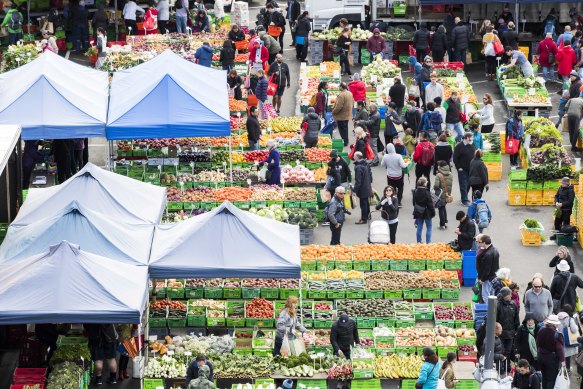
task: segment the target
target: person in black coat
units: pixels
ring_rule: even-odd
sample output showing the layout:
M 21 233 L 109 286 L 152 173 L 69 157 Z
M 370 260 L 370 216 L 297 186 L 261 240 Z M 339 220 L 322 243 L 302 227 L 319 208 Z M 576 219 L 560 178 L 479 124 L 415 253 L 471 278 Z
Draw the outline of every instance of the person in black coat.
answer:
M 417 243 L 422 243 L 422 237 L 423 223 L 426 227 L 426 242 L 427 244 L 431 243 L 432 227 L 432 218 L 436 215 L 431 193 L 428 187 L 428 180 L 423 176 L 418 179 L 416 188 L 413 192 L 413 207 L 414 205 L 413 217 L 415 220 L 417 231 L 416 235 Z
M 413 132 L 413 134 L 416 138 L 420 129 L 422 119 L 422 115 L 420 111 L 416 108 L 414 100 L 409 100 L 407 103 L 407 109 L 404 114 L 404 121 L 403 125 L 405 129 L 410 128 Z
M 260 124 L 258 119 L 259 111 L 256 106 L 251 106 L 250 110 L 250 114 L 247 119 L 246 124 L 249 146 L 251 150 L 259 150 L 259 142 L 261 134 Z
M 395 194 L 395 188 L 389 185 L 385 187 L 381 201 L 376 205 L 375 210 L 381 210 L 381 217 L 388 222 L 389 226 L 390 234 L 390 243 L 395 245 L 396 241 L 396 233 L 398 225 L 399 202 L 398 198 Z
M 558 190 L 555 196 L 555 203 L 556 207 L 560 209 L 561 213 L 559 217 L 555 217 L 554 224 L 555 230 L 559 231 L 563 225 L 570 225 L 570 220 L 575 196 L 574 187 L 570 184 L 570 180 L 568 177 L 564 177 L 561 181 L 561 185 Z
M 237 100 L 242 100 L 242 95 L 241 86 L 243 85 L 243 81 L 241 77 L 237 75 L 237 71 L 233 69 L 229 73 L 227 80 L 229 87 L 229 88 L 233 89 L 234 93 L 234 98 Z
M 416 57 L 419 62 L 421 62 L 429 52 L 429 48 L 430 34 L 428 30 L 427 31 L 427 26 L 425 22 L 421 22 L 419 30 L 416 31 L 413 38 L 413 46 L 416 51 Z
M 458 211 L 456 215 L 456 220 L 460 222 L 458 228 L 454 231 L 457 236 L 459 249 L 462 251 L 472 250 L 474 244 L 476 233 L 476 227 L 474 222 L 468 218 L 464 211 Z
M 494 362 L 496 366 L 496 370 L 499 371 L 505 364 L 506 358 L 504 354 L 504 350 L 502 342 L 500 336 L 502 333 L 502 327 L 500 323 L 496 323 L 495 333 L 494 348 Z M 485 350 L 486 344 L 485 338 L 479 350 L 479 355 L 485 355 Z M 484 326 L 483 324 L 485 334 L 485 323 Z
M 361 212 L 361 219 L 354 224 L 366 224 L 369 217 L 370 211 L 369 197 L 372 195 L 372 173 L 370 167 L 364 158 L 363 154 L 359 152 L 354 153 L 355 166 L 354 170 L 355 180 L 353 191 L 359 199 Z
M 451 168 L 451 162 L 453 155 L 453 150 L 449 142 L 447 142 L 447 135 L 444 131 L 438 136 L 438 141 L 435 147 L 434 160 L 434 167 L 433 174 L 436 175 L 437 173 L 437 162 L 442 161 L 446 161 Z
M 293 46 L 296 40 L 295 39 L 297 31 L 295 30 L 296 24 L 300 16 L 301 12 L 301 5 L 298 0 L 288 0 L 287 14 L 286 17 L 288 21 L 292 36 L 292 44 L 289 46 Z
M 535 369 L 539 369 L 537 361 L 534 357 L 530 345 L 530 338 L 532 337 L 536 342 L 536 338 L 539 329 L 538 324 L 531 314 L 527 313 L 521 325 L 517 330 L 515 335 L 513 344 L 514 346 L 514 355 L 517 355 L 519 359 L 526 359 Z
M 480 234 L 475 238 L 479 248 L 476 257 L 476 262 L 477 278 L 481 285 L 481 297 L 483 302 L 487 302 L 488 298 L 493 292 L 492 282 L 499 268 L 499 252 L 492 244 L 490 236 L 484 234 Z
M 67 140 L 62 139 L 53 140 L 52 147 L 52 152 L 55 162 L 57 166 L 57 173 L 58 183 L 61 184 L 62 183 L 72 176 L 71 169 L 71 153 L 68 144 Z
M 556 275 L 560 272 L 556 267 L 561 260 L 566 260 L 569 265 L 569 272 L 574 274 L 574 265 L 568 249 L 568 248 L 564 246 L 560 246 L 557 250 L 556 255 L 550 260 L 549 267 L 555 268 L 554 275 Z
M 456 26 L 452 32 L 452 39 L 453 61 L 460 61 L 466 64 L 466 54 L 470 44 L 470 30 L 467 25 L 461 24 L 461 20 L 458 16 L 455 19 Z
M 502 44 L 504 47 L 509 46 L 513 48 L 514 49 L 518 49 L 518 33 L 519 32 L 515 31 L 515 27 L 514 22 L 509 22 L 508 25 L 508 30 L 501 33 L 500 39 Z
M 575 307 L 577 302 L 577 295 L 576 288 L 583 288 L 583 280 L 577 275 L 569 272 L 569 265 L 565 260 L 561 260 L 558 265 L 557 268 L 560 272 L 553 277 L 550 288 L 551 295 L 553 300 L 559 300 L 558 309 L 555 309 L 553 313 L 558 313 L 564 305 L 568 304 L 572 307 Z
M 341 183 L 350 183 L 352 180 L 352 174 L 346 161 L 339 154 L 338 156 L 338 151 L 333 149 L 330 153 L 331 160 L 335 162 L 336 168 L 340 175 Z
M 229 40 L 225 40 L 223 46 L 220 51 L 220 56 L 219 60 L 220 60 L 222 66 L 222 70 L 230 71 L 233 67 L 235 56 L 235 51 L 233 48 L 233 43 Z
M 358 333 L 358 329 L 355 321 L 349 317 L 346 313 L 341 313 L 338 320 L 332 325 L 330 335 L 330 342 L 333 348 L 334 355 L 343 356 L 347 359 L 350 359 L 350 352 L 351 346 L 358 345 L 360 341 Z
M 285 32 L 286 21 L 284 17 L 280 12 L 276 10 L 276 8 L 273 3 L 269 3 L 266 7 L 267 11 L 267 16 L 264 21 L 264 27 L 267 32 L 269 27 L 269 26 L 273 25 L 281 28 L 281 33 L 278 37 L 281 49 L 280 53 L 283 53 L 283 39 Z
M 483 151 L 479 149 L 474 152 L 474 159 L 471 160 L 469 170 L 469 174 L 468 183 L 472 190 L 472 197 L 474 197 L 474 193 L 478 192 L 484 193 L 485 187 L 487 191 L 489 181 L 488 180 L 488 169 L 482 159 Z
M 430 46 L 434 62 L 443 62 L 445 54 L 448 49 L 448 44 L 446 32 L 445 27 L 441 25 L 433 35 Z
M 520 325 L 519 316 L 519 310 L 512 300 L 512 291 L 507 287 L 503 287 L 498 295 L 497 313 L 496 318 L 497 322 L 501 324 L 502 328 L 502 333 L 500 336 L 504 350 L 504 354 L 508 359 L 512 359 L 513 355 L 513 341 L 517 330 Z
M 302 62 L 305 62 L 307 56 L 308 50 L 308 36 L 311 30 L 311 25 L 308 14 L 308 11 L 304 11 L 298 19 L 296 25 L 295 29 L 295 33 L 292 33 L 296 49 L 296 59 Z
M 467 133 L 463 135 L 463 140 L 456 145 L 453 152 L 453 160 L 455 167 L 458 172 L 458 177 L 460 185 L 460 190 L 461 200 L 465 206 L 469 206 L 471 204 L 468 198 L 470 163 L 474 157 L 475 149 L 473 145 L 473 137 L 471 133 Z
M 401 83 L 401 78 L 397 76 L 394 79 L 394 84 L 390 87 L 389 92 L 389 97 L 391 98 L 391 102 L 395 104 L 397 113 L 401 116 L 405 103 L 405 97 L 407 89 L 405 85 Z

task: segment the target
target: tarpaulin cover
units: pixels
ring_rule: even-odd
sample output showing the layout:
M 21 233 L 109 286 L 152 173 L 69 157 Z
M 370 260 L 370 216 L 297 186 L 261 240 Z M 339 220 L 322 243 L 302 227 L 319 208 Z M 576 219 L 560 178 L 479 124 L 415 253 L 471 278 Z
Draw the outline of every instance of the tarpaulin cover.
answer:
M 104 215 L 89 210 L 74 200 L 54 216 L 49 218 L 42 219 L 35 223 L 23 226 L 11 225 L 8 229 L 7 234 L 0 248 L 0 263 L 7 262 L 14 262 L 46 251 L 47 247 L 57 244 L 64 240 L 80 245 L 85 251 L 115 260 L 136 264 L 147 264 L 150 252 L 155 226 L 151 224 L 123 224 Z
M 225 71 L 213 69 L 197 65 L 184 59 L 168 50 L 148 61 L 126 70 L 116 72 L 111 83 L 110 101 L 107 124 L 107 139 L 135 139 L 222 136 L 230 136 L 230 123 L 227 84 Z
M 86 252 L 80 247 L 65 241 L 49 248 L 45 248 L 44 252 L 21 260 L 0 264 L 0 325 L 27 323 L 139 323 L 147 301 L 148 273 L 148 266 L 128 264 Z
M 81 206 L 92 211 L 106 215 L 112 220 L 121 223 L 139 224 L 146 223 L 155 224 L 159 223 L 166 206 L 166 188 L 144 183 L 100 168 L 95 165 L 89 163 L 75 175 L 60 185 L 47 188 L 31 188 L 24 203 L 12 224 L 14 226 L 28 225 L 42 219 L 55 216 L 61 214 L 62 210 L 73 201 L 77 201 Z
M 212 278 L 216 277 L 225 278 L 233 277 L 242 278 L 300 278 L 300 254 L 299 227 L 259 216 L 240 210 L 227 201 L 213 211 L 173 225 L 164 225 L 157 227 L 155 235 L 150 263 L 150 274 L 152 278 Z
M 16 69 L 0 75 L 0 124 L 22 125 L 22 138 L 26 140 L 37 139 L 57 139 L 99 137 L 105 136 L 105 126 L 107 119 L 107 111 L 109 84 L 108 73 L 77 64 L 51 52 L 46 52 L 37 59 Z

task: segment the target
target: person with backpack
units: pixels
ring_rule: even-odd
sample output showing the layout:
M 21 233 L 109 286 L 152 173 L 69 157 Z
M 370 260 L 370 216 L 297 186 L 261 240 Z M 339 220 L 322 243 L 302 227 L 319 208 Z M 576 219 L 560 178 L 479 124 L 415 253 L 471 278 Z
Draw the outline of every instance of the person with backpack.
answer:
M 435 216 L 435 210 L 433 200 L 429 188 L 428 179 L 422 177 L 417 180 L 416 188 L 413 191 L 413 217 L 415 221 L 417 244 L 422 243 L 422 236 L 423 226 L 425 223 L 426 229 L 426 244 L 431 243 L 432 229 L 432 220 Z
M 583 280 L 577 275 L 573 273 L 570 273 L 570 267 L 566 260 L 561 260 L 557 266 L 559 273 L 554 276 L 551 282 L 550 291 L 553 301 L 553 313 L 558 313 L 565 304 L 567 304 L 573 307 L 576 306 L 578 297 L 577 294 L 577 288 L 583 288 Z
M 473 137 L 470 132 L 466 132 L 463 137 L 463 140 L 455 146 L 453 154 L 453 161 L 458 173 L 458 177 L 460 188 L 461 201 L 464 206 L 469 206 L 470 202 L 468 198 L 469 182 L 469 174 L 471 161 L 474 157 L 475 149 L 473 145 Z
M 541 389 L 541 381 L 542 377 L 541 373 L 535 371 L 531 366 L 528 360 L 524 359 L 520 359 L 512 382 L 512 388 L 519 389 Z
M 484 193 L 484 189 L 488 190 L 488 169 L 482 159 L 483 151 L 477 148 L 474 153 L 474 158 L 471 160 L 469 170 L 468 183 L 472 190 L 472 194 L 478 191 Z
M 473 200 L 472 204 L 468 208 L 468 217 L 472 220 L 474 220 L 479 229 L 479 233 L 482 233 L 485 228 L 488 228 L 492 218 L 492 214 L 490 209 L 485 200 L 482 199 L 482 195 L 481 191 L 475 191 L 473 194 Z
M 430 142 L 428 132 L 424 132 L 420 135 L 418 143 L 413 154 L 413 159 L 416 163 L 415 169 L 416 179 L 418 181 L 420 177 L 425 176 L 427 180 L 427 185 L 430 186 L 430 179 L 431 169 L 434 163 L 434 157 L 435 149 L 434 145 Z
M 7 27 L 8 32 L 9 36 L 8 44 L 13 45 L 17 43 L 22 37 L 23 14 L 17 9 L 17 4 L 13 2 L 10 9 L 7 13 L 2 23 L 2 27 Z
M 564 304 L 561 311 L 557 316 L 561 323 L 558 329 L 559 332 L 564 334 L 566 342 L 564 351 L 565 355 L 565 361 L 567 370 L 570 371 L 571 367 L 571 357 L 578 355 L 578 348 L 579 344 L 577 342 L 573 342 L 568 339 L 571 337 L 576 337 L 580 335 L 580 328 L 578 323 L 577 314 L 573 312 L 573 307 L 568 304 Z
M 551 8 L 548 15 L 547 16 L 543 21 L 542 23 L 544 27 L 543 34 L 545 37 L 547 34 L 551 34 L 551 39 L 555 40 L 556 36 L 556 33 L 558 25 L 558 20 L 557 13 L 555 9 L 556 8 Z
M 439 229 L 443 230 L 447 228 L 448 221 L 447 216 L 446 206 L 448 202 L 447 199 L 451 197 L 451 195 L 453 184 L 453 177 L 449 163 L 444 160 L 439 160 L 437 164 L 438 168 L 438 173 L 436 174 L 434 186 L 434 192 L 439 195 L 438 210 L 440 224 Z
M 118 335 L 116 328 L 113 324 L 85 324 L 84 326 L 87 333 L 89 347 L 91 355 L 91 359 L 94 363 L 94 385 L 103 385 L 102 375 L 104 360 L 108 362 L 109 373 L 108 384 L 117 384 L 117 371 L 116 354 Z
M 302 127 L 303 140 L 305 144 L 305 148 L 312 148 L 317 147 L 318 141 L 321 125 L 321 121 L 319 117 L 315 112 L 315 110 L 313 107 L 309 107 L 305 116 L 302 122 L 301 129 Z
M 380 202 L 376 205 L 375 210 L 381 210 L 381 215 L 382 219 L 386 220 L 389 226 L 390 236 L 390 243 L 395 245 L 396 241 L 396 235 L 398 224 L 398 216 L 400 204 L 398 199 L 395 193 L 395 188 L 389 184 L 385 188 Z
M 325 222 L 330 222 L 329 226 L 331 231 L 331 240 L 330 245 L 339 245 L 340 243 L 342 227 L 345 220 L 345 213 L 349 214 L 351 213 L 344 208 L 344 197 L 346 190 L 342 185 L 335 188 L 335 193 L 325 210 Z

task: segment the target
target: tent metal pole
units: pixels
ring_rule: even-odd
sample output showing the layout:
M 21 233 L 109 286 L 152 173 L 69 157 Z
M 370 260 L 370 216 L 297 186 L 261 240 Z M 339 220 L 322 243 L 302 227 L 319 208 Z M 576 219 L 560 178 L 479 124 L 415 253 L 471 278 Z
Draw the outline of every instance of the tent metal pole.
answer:
M 114 0 L 114 14 L 115 32 L 115 40 L 118 41 L 118 0 Z
M 515 5 L 515 11 L 514 18 L 516 21 L 515 26 L 515 30 L 518 34 L 519 30 L 519 23 L 518 23 L 521 19 L 520 20 L 520 15 L 519 13 L 520 9 L 519 5 L 518 0 L 516 0 Z
M 143 361 L 145 367 L 146 362 L 143 358 L 143 349 L 145 342 L 142 343 L 141 337 L 142 333 L 142 326 L 141 322 L 138 326 L 138 337 L 139 357 L 139 365 L 138 365 L 141 369 L 141 364 Z M 144 380 L 142 374 L 140 374 L 140 389 L 144 389 Z M 149 306 L 148 309 L 149 311 Z
M 229 158 L 230 176 L 230 181 L 232 187 L 233 181 L 233 174 L 232 155 L 232 136 L 230 133 L 229 138 Z

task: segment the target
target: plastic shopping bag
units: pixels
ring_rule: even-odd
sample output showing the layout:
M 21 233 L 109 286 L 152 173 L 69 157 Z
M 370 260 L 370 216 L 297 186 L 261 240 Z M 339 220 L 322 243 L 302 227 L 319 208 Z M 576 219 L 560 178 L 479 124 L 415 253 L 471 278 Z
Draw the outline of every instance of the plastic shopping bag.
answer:
M 301 354 L 306 352 L 305 345 L 304 341 L 302 337 L 297 337 L 291 334 L 285 334 L 280 351 L 282 356 L 297 356 Z
M 565 367 L 561 367 L 561 368 L 555 382 L 554 389 L 569 389 L 570 385 L 570 381 L 568 373 Z

